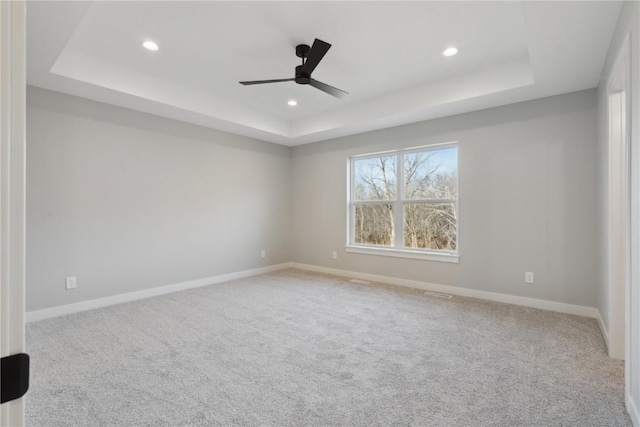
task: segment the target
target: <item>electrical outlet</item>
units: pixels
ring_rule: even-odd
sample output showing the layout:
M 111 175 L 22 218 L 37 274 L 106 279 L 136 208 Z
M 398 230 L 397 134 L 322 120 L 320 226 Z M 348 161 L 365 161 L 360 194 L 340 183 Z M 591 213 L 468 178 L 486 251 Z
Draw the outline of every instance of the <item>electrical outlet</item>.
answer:
M 337 259 L 338 257 L 337 251 L 333 251 L 332 253 L 332 257 L 333 259 Z
M 532 272 L 525 272 L 525 283 L 532 284 L 534 283 L 534 273 Z
M 65 279 L 66 290 L 75 289 L 77 286 L 77 281 L 76 277 L 66 277 Z
M 262 258 L 266 258 L 266 250 L 263 249 L 261 252 L 261 256 Z

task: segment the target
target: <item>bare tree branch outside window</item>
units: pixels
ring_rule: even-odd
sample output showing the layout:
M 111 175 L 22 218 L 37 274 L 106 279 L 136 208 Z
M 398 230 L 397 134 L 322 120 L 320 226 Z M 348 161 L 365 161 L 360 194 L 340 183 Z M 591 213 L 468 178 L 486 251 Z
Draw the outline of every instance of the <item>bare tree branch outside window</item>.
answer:
M 404 152 L 376 157 L 354 158 L 352 171 L 354 184 L 352 218 L 354 244 L 377 245 L 390 247 L 401 246 L 405 248 L 455 252 L 457 248 L 457 202 L 458 194 L 457 171 L 457 147 L 443 148 Z M 402 230 L 396 230 L 397 224 L 401 224 Z M 395 216 L 402 215 L 401 222 Z

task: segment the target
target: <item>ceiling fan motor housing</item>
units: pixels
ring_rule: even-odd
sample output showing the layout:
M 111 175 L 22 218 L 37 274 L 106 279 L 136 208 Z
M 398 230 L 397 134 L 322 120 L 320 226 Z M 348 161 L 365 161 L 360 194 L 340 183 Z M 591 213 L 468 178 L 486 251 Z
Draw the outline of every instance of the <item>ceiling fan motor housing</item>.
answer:
M 299 84 L 309 84 L 310 82 L 310 75 L 302 71 L 303 65 L 298 65 L 300 66 L 296 66 L 295 75 L 295 82 Z

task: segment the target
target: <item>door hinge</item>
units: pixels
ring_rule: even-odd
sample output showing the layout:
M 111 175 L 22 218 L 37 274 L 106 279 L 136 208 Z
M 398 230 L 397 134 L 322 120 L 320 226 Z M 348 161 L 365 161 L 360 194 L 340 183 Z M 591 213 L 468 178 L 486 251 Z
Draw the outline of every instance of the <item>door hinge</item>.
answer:
M 28 354 L 24 353 L 1 357 L 0 374 L 1 391 L 0 396 L 1 403 L 3 403 L 17 399 L 23 396 L 27 391 L 29 387 L 29 367 L 30 363 Z

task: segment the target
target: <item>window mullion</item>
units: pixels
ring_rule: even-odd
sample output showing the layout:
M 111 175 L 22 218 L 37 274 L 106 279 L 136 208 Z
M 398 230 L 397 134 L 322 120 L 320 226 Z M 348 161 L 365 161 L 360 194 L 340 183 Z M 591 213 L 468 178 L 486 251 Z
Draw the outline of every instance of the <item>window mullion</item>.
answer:
M 436 204 L 440 204 L 457 203 L 458 198 L 449 198 L 445 199 L 413 199 L 403 201 L 406 203 L 411 203 Z
M 355 227 L 356 223 L 355 214 L 356 209 L 355 206 L 355 160 L 351 158 L 348 163 L 348 174 L 349 178 L 348 185 L 349 185 L 348 192 L 349 197 L 348 210 L 348 231 L 347 240 L 348 244 L 355 244 Z
M 396 178 L 397 184 L 396 194 L 397 196 L 395 206 L 395 218 L 394 229 L 395 227 L 394 246 L 397 248 L 404 248 L 404 208 L 403 204 L 404 196 L 404 154 L 399 152 L 396 158 L 397 164 L 396 168 L 397 174 Z

